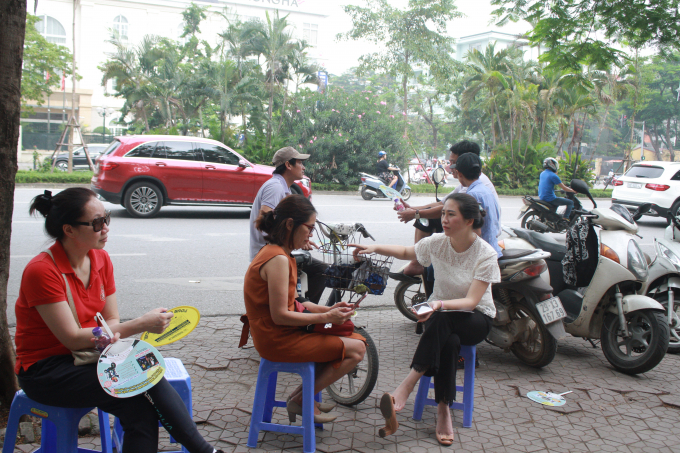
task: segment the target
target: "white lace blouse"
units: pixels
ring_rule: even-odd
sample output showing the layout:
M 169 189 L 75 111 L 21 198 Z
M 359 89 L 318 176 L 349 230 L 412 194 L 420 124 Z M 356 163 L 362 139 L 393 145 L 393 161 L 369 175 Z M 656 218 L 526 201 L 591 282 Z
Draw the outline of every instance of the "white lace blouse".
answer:
M 432 264 L 434 268 L 435 280 L 433 293 L 429 300 L 448 300 L 466 297 L 469 287 L 474 279 L 490 283 L 500 282 L 500 271 L 497 260 L 497 252 L 487 243 L 478 237 L 468 249 L 461 253 L 456 252 L 452 246 L 448 237 L 442 233 L 438 233 L 419 241 L 415 246 L 416 257 L 419 263 L 426 267 Z M 491 285 L 489 285 L 476 308 L 484 314 L 494 319 L 496 312 L 492 297 Z

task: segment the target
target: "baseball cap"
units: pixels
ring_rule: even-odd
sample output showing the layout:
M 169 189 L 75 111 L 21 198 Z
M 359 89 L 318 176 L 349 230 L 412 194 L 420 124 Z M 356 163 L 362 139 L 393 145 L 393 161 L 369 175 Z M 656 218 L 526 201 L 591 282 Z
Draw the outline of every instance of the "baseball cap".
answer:
M 292 159 L 305 160 L 311 156 L 308 154 L 302 154 L 297 151 L 291 147 L 285 147 L 280 149 L 274 154 L 273 159 L 273 166 L 277 167 Z
M 478 155 L 471 153 L 464 153 L 458 157 L 457 161 L 455 165 L 455 169 L 459 172 L 463 174 L 463 176 L 469 179 L 477 179 L 481 173 L 482 163 L 480 158 Z

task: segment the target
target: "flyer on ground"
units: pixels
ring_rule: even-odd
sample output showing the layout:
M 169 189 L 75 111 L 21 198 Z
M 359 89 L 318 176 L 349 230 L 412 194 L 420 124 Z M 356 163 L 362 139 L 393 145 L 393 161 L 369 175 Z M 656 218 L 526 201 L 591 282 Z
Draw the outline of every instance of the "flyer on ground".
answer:
M 166 345 L 174 342 L 186 336 L 194 330 L 200 319 L 200 313 L 196 308 L 189 306 L 180 306 L 167 311 L 174 314 L 169 326 L 160 334 L 145 332 L 141 335 L 141 339 L 156 347 Z
M 123 339 L 107 347 L 101 354 L 97 367 L 98 379 L 103 389 L 112 396 L 119 398 L 126 398 L 134 396 L 146 391 L 156 385 L 164 375 L 166 366 L 162 355 L 151 345 L 147 342 L 135 339 Z

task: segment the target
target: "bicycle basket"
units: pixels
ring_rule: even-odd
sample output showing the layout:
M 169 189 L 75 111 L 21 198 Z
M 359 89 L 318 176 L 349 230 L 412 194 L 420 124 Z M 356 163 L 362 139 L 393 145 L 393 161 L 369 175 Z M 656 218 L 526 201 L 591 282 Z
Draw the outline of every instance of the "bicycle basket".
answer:
M 394 257 L 375 254 L 359 256 L 357 262 L 352 254 L 352 250 L 345 249 L 338 257 L 338 252 L 323 252 L 324 260 L 329 266 L 323 274 L 325 278 L 325 287 L 356 292 L 359 285 L 365 285 L 368 289 L 368 293 L 374 295 L 382 295 L 387 285 L 389 271 Z

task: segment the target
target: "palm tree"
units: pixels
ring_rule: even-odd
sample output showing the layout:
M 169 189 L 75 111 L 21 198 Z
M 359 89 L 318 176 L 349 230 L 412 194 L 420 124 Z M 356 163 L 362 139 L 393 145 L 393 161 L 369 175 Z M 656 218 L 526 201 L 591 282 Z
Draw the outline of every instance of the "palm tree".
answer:
M 122 111 L 122 116 L 126 115 L 128 111 L 134 111 L 136 117 L 141 118 L 148 133 L 149 129 L 147 110 L 155 106 L 156 102 L 152 93 L 153 86 L 151 79 L 154 75 L 156 63 L 163 57 L 163 53 L 157 48 L 161 38 L 151 35 L 146 35 L 138 46 L 134 47 L 126 45 L 117 36 L 113 36 L 108 42 L 115 46 L 115 52 L 107 54 L 109 60 L 99 68 L 103 72 L 102 81 L 104 87 L 109 80 L 115 80 L 116 90 L 127 99 Z
M 490 43 L 483 53 L 476 49 L 469 51 L 465 57 L 467 61 L 467 70 L 473 74 L 467 81 L 467 87 L 462 95 L 463 108 L 468 107 L 479 93 L 485 90 L 489 99 L 488 106 L 492 130 L 493 143 L 496 144 L 496 133 L 493 121 L 495 114 L 499 130 L 500 140 L 505 142 L 505 138 L 498 107 L 498 95 L 505 90 L 510 89 L 509 79 L 510 75 L 510 50 L 506 49 L 495 52 L 495 43 Z
M 264 57 L 267 69 L 266 74 L 266 83 L 269 93 L 268 118 L 266 142 L 268 148 L 271 144 L 274 95 L 279 83 L 279 75 L 281 75 L 286 60 L 293 53 L 295 46 L 293 41 L 292 32 L 288 30 L 289 26 L 287 18 L 289 16 L 279 17 L 278 10 L 272 20 L 268 11 L 266 14 L 267 24 L 262 24 L 258 31 L 258 36 L 255 40 L 255 48 L 259 54 Z

